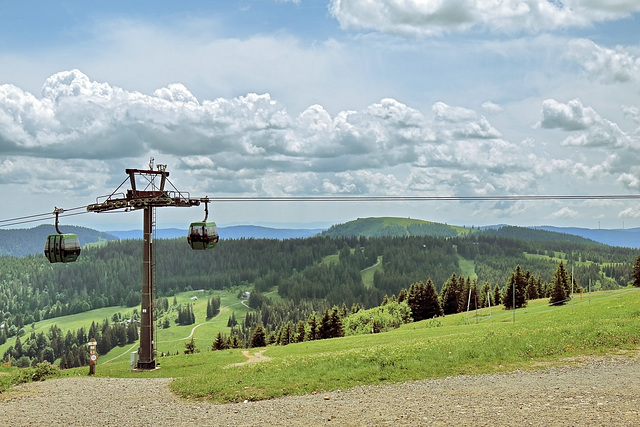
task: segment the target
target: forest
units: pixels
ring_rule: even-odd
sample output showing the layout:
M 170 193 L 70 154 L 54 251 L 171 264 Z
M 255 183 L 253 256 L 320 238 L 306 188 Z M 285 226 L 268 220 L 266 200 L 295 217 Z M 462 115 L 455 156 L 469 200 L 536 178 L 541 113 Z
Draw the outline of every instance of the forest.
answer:
M 257 325 L 264 327 L 266 341 L 279 342 L 283 326 L 299 336 L 303 327 L 308 331 L 314 321 L 321 326 L 323 316 L 344 318 L 361 310 L 378 308 L 392 302 L 409 302 L 410 288 L 417 284 L 428 285 L 438 297 L 444 314 L 455 312 L 463 306 L 458 300 L 455 310 L 445 303 L 453 287 L 458 294 L 473 290 L 479 305 L 485 304 L 488 294 L 495 300 L 507 291 L 517 269 L 524 278 L 522 292 L 531 292 L 530 296 L 548 296 L 560 261 L 579 289 L 604 290 L 628 285 L 638 250 L 604 245 L 580 238 L 568 238 L 563 234 L 517 227 L 504 227 L 497 230 L 478 231 L 457 236 L 418 236 L 342 237 L 322 236 L 300 239 L 248 239 L 222 240 L 213 251 L 192 251 L 183 239 L 154 240 L 155 277 L 155 296 L 166 299 L 181 291 L 201 289 L 210 290 L 235 289 L 252 291 L 248 303 L 255 311 L 245 318 L 236 320 L 232 333 L 238 342 L 247 346 Z M 138 306 L 140 302 L 142 244 L 140 240 L 120 240 L 85 248 L 77 262 L 64 265 L 51 264 L 42 256 L 0 257 L 0 343 L 13 336 L 25 336 L 26 326 L 38 321 L 108 306 Z M 364 281 L 362 272 L 368 268 L 374 271 L 372 280 Z M 193 322 L 191 313 L 185 312 L 179 322 L 184 324 Z M 266 292 L 276 290 L 279 297 L 276 302 L 265 296 Z

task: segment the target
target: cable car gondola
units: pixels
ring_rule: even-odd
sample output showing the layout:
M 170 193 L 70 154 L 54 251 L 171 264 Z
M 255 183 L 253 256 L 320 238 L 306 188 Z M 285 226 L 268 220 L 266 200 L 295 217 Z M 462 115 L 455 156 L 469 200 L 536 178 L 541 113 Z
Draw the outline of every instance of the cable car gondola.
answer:
M 56 216 L 55 225 L 57 234 L 49 235 L 47 238 L 44 249 L 44 253 L 50 262 L 51 263 L 63 262 L 64 263 L 76 261 L 81 251 L 79 240 L 75 234 L 65 234 L 61 233 L 58 227 L 58 214 L 64 210 L 56 208 L 54 212 Z
M 205 217 L 203 221 L 191 223 L 189 229 L 187 240 L 193 250 L 202 250 L 213 249 L 219 241 L 219 236 L 217 227 L 215 222 L 207 222 L 208 212 L 208 206 L 207 208 L 208 199 L 204 199 L 205 207 Z

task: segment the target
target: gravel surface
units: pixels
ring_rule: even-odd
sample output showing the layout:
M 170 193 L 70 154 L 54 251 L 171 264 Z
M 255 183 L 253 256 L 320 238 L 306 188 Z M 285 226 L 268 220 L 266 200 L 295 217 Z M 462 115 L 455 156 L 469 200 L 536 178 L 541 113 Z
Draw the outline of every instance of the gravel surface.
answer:
M 425 426 L 528 426 L 640 426 L 640 359 L 635 352 L 631 355 L 568 361 L 580 367 L 546 368 L 534 371 L 452 377 L 381 386 L 363 386 L 347 390 L 288 397 L 265 401 L 222 405 L 213 403 L 182 400 L 171 393 L 168 387 L 169 379 L 131 379 L 78 377 L 52 380 L 19 386 L 16 391 L 0 394 L 0 426 L 73 426 L 77 425 L 136 426 L 164 425 L 179 426 L 306 426 L 329 425 L 352 426 L 416 425 Z

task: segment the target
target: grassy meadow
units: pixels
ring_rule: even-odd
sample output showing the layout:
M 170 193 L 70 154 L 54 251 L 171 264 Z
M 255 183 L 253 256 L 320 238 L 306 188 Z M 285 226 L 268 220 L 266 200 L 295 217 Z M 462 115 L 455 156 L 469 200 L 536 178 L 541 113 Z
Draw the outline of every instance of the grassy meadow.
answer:
M 537 368 L 543 362 L 551 364 L 579 363 L 576 356 L 613 353 L 622 350 L 637 350 L 640 345 L 640 288 L 625 289 L 578 296 L 567 306 L 549 307 L 546 300 L 530 301 L 526 308 L 516 310 L 514 323 L 513 311 L 505 311 L 501 306 L 409 324 L 388 333 L 357 336 L 248 350 L 253 356 L 259 351 L 270 360 L 236 365 L 247 360 L 240 350 L 208 351 L 205 346 L 215 338 L 213 334 L 205 337 L 205 329 L 197 328 L 196 347 L 201 350 L 199 354 L 158 357 L 160 369 L 150 372 L 130 373 L 128 357 L 103 363 L 106 358 L 102 356 L 96 372 L 98 376 L 125 377 L 170 377 L 175 379 L 171 384 L 172 389 L 182 397 L 225 402 L 267 399 L 290 394 L 299 394 L 347 388 L 359 385 L 398 382 L 463 374 L 476 374 Z M 68 373 L 85 376 L 88 368 L 78 368 Z
M 157 348 L 158 352 L 171 353 L 182 352 L 185 348 L 184 344 L 193 337 L 199 345 L 204 345 L 205 339 L 210 345 L 219 331 L 228 333 L 227 322 L 233 311 L 237 320 L 241 321 L 249 310 L 237 297 L 239 289 L 204 292 L 193 291 L 183 292 L 176 295 L 176 301 L 177 305 L 191 304 L 196 318 L 196 324 L 184 326 L 177 326 L 174 321 L 177 316 L 177 306 L 173 307 L 173 297 L 169 298 L 169 311 L 159 318 L 160 324 L 167 316 L 170 320 L 170 327 L 166 329 L 156 327 Z M 57 325 L 65 334 L 67 330 L 75 331 L 82 327 L 87 331 L 93 321 L 100 323 L 107 319 L 111 320 L 114 314 L 120 313 L 127 319 L 136 307 L 107 307 L 77 314 L 49 319 L 25 326 L 26 335 L 21 338 L 22 342 L 33 332 L 47 332 L 52 325 Z M 132 346 L 116 347 L 106 354 L 100 356 L 100 361 L 129 360 L 129 353 L 137 348 L 137 344 Z M 206 311 L 207 301 L 213 296 L 219 296 L 221 300 L 221 306 L 219 315 L 212 319 L 206 320 Z M 6 344 L 0 345 L 0 355 L 15 343 L 15 337 L 7 340 Z M 198 298 L 195 302 L 192 297 Z

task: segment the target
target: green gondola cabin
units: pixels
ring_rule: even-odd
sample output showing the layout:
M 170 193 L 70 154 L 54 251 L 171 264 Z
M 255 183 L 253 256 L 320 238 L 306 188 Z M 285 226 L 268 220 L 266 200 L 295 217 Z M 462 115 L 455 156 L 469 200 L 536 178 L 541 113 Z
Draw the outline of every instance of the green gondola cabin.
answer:
M 45 255 L 51 263 L 55 263 L 59 262 L 66 263 L 76 261 L 81 251 L 79 240 L 75 234 L 54 234 L 48 236 L 45 244 L 44 251 Z
M 204 250 L 213 249 L 219 241 L 219 236 L 217 227 L 215 222 L 195 222 L 190 224 L 187 240 L 193 250 Z

